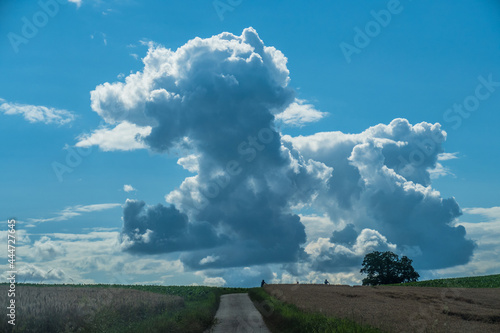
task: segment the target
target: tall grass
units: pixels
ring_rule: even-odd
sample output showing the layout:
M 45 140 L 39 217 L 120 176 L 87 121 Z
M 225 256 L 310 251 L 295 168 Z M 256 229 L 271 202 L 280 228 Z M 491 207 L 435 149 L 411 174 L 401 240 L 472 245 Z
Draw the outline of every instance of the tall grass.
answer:
M 194 286 L 183 287 L 175 286 L 159 286 L 89 285 L 29 285 L 17 284 L 16 289 L 16 326 L 9 325 L 5 319 L 0 324 L 0 332 L 143 332 L 160 332 L 183 333 L 202 332 L 213 324 L 214 316 L 219 304 L 221 294 L 246 291 L 243 289 Z M 7 304 L 7 285 L 0 285 L 0 304 Z
M 16 289 L 16 326 L 11 326 L 3 319 L 1 325 L 2 331 L 23 332 L 89 332 L 112 331 L 113 327 L 125 329 L 132 323 L 143 320 L 149 316 L 154 316 L 162 313 L 179 309 L 184 307 L 184 301 L 180 296 L 164 295 L 141 291 L 115 288 L 106 289 L 100 288 L 40 287 L 18 285 Z M 1 292 L 0 298 L 1 304 L 7 304 L 7 292 Z
M 263 317 L 267 325 L 273 332 L 280 333 L 301 333 L 305 332 L 312 333 L 354 332 L 359 333 L 370 333 L 381 332 L 380 330 L 366 325 L 360 325 L 348 319 L 340 319 L 329 317 L 319 313 L 313 313 L 305 312 L 299 309 L 294 305 L 282 302 L 271 296 L 263 288 L 254 288 L 249 290 L 249 295 L 263 315 Z
M 471 277 L 453 278 L 443 279 L 439 279 L 399 284 L 401 286 L 409 286 L 432 287 L 457 288 L 500 288 L 500 274 L 498 275 L 494 275 Z

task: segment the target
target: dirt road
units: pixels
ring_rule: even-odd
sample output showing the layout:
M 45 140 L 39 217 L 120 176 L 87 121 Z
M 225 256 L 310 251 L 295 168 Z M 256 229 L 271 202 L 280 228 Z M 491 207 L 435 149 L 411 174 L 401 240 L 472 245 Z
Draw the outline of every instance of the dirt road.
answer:
M 228 294 L 222 296 L 219 308 L 216 315 L 217 324 L 208 332 L 217 333 L 270 333 L 263 320 L 261 315 L 257 310 L 249 298 L 248 294 Z

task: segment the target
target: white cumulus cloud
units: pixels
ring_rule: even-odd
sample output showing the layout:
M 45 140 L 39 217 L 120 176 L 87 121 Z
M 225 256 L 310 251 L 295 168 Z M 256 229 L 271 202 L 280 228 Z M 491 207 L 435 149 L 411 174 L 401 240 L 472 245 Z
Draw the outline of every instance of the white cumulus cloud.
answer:
M 75 146 L 78 147 L 88 147 L 96 145 L 103 151 L 114 151 L 116 150 L 127 151 L 146 148 L 146 145 L 142 142 L 142 138 L 150 134 L 151 132 L 151 127 L 147 126 L 142 127 L 125 121 L 112 128 L 101 128 L 88 135 L 81 135 L 78 139 L 78 141 Z
M 226 283 L 226 281 L 221 277 L 207 277 L 203 280 L 203 284 L 208 286 L 221 287 L 225 285 Z
M 306 136 L 292 137 L 279 133 L 275 123 L 296 126 L 321 119 L 326 114 L 297 98 L 295 90 L 289 86 L 290 77 L 285 55 L 274 47 L 265 45 L 254 28 L 247 28 L 238 36 L 227 32 L 208 38 L 194 38 L 174 51 L 149 41 L 147 54 L 142 60 L 145 68 L 127 76 L 124 81 L 101 83 L 91 93 L 91 108 L 109 124 L 132 124 L 141 128 L 150 128 L 150 132 L 140 136 L 140 144 L 155 152 L 182 154 L 177 163 L 194 174 L 165 196 L 167 203 L 150 206 L 139 200 L 127 200 L 124 206 L 122 230 L 120 236 L 122 248 L 130 253 L 155 254 L 180 252 L 180 261 L 190 269 L 216 270 L 264 265 L 281 264 L 295 276 L 313 270 L 326 274 L 357 269 L 364 254 L 375 249 L 397 251 L 403 255 L 411 253 L 417 268 L 438 269 L 465 264 L 471 259 L 476 244 L 468 236 L 464 227 L 452 224 L 462 213 L 455 198 L 444 198 L 432 185 L 433 177 L 443 173 L 438 162 L 453 159 L 454 154 L 445 154 L 443 146 L 446 136 L 439 123 L 412 123 L 399 117 L 388 124 L 378 124 L 356 134 L 325 132 Z M 211 272 L 209 277 L 235 281 L 243 272 L 230 276 Z M 316 213 L 317 217 L 306 217 L 297 213 L 306 208 Z M 314 231 L 314 223 L 322 228 Z M 266 276 L 274 276 L 263 269 Z

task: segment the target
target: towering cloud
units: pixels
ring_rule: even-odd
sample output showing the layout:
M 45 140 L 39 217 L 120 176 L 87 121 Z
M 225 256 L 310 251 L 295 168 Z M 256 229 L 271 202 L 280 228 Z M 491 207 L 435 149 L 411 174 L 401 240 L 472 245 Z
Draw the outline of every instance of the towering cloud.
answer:
M 446 135 L 437 124 L 420 123 L 412 126 L 404 119 L 396 119 L 388 125 L 377 125 L 359 134 L 344 134 L 340 132 L 319 133 L 306 137 L 282 136 L 274 126 L 275 121 L 294 126 L 321 119 L 325 115 L 296 97 L 294 90 L 289 87 L 289 73 L 284 55 L 277 49 L 265 46 L 253 28 L 247 28 L 240 37 L 226 32 L 206 39 L 196 38 L 174 51 L 152 44 L 144 61 L 144 69 L 127 77 L 124 82 L 104 83 L 91 92 L 92 108 L 108 123 L 117 126 L 87 137 L 86 145 L 108 142 L 107 150 L 112 150 L 112 140 L 106 137 L 127 128 L 134 128 L 126 140 L 135 140 L 136 145 L 160 152 L 176 151 L 183 154 L 177 163 L 194 174 L 165 196 L 168 205 L 147 206 L 143 201 L 127 201 L 124 208 L 124 224 L 121 235 L 122 249 L 135 253 L 155 253 L 180 252 L 180 258 L 187 267 L 214 272 L 227 267 L 241 267 L 271 263 L 305 263 L 317 271 L 332 272 L 356 268 L 365 253 L 374 249 L 399 251 L 415 257 L 415 263 L 425 268 L 445 267 L 468 262 L 475 244 L 465 238 L 465 228 L 450 225 L 461 211 L 454 199 L 442 199 L 439 193 L 431 188 L 431 172 L 436 169 Z M 305 228 L 296 212 L 304 207 L 326 213 L 337 231 L 327 238 L 312 239 L 307 245 Z
M 125 206 L 122 246 L 129 251 L 153 253 L 192 250 L 183 254 L 182 259 L 188 266 L 200 268 L 237 266 L 263 263 L 296 261 L 303 253 L 301 246 L 305 241 L 305 232 L 299 216 L 291 212 L 290 205 L 308 201 L 313 193 L 321 189 L 331 173 L 331 169 L 318 162 L 305 160 L 289 145 L 283 145 L 273 123 L 275 114 L 282 112 L 295 100 L 294 91 L 287 86 L 289 80 L 286 59 L 281 52 L 272 47 L 266 47 L 252 28 L 244 30 L 241 37 L 226 33 L 206 39 L 195 38 L 174 52 L 153 44 L 144 60 L 145 70 L 128 76 L 125 83 L 105 83 L 92 92 L 92 108 L 109 123 L 128 123 L 143 127 L 150 126 L 152 131 L 141 140 L 151 149 L 161 152 L 177 149 L 187 154 L 178 163 L 197 174 L 187 179 L 166 197 L 171 206 L 146 207 L 143 202 L 128 201 Z

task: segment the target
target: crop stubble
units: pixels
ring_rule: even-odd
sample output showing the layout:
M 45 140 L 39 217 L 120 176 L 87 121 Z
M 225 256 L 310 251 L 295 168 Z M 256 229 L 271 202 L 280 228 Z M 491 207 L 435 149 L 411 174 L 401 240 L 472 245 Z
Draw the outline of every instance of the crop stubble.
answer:
M 299 285 L 266 285 L 265 290 L 278 299 L 295 305 L 302 310 L 319 313 L 340 318 L 347 318 L 362 324 L 367 324 L 389 332 L 500 332 L 500 288 L 449 288 L 382 286 L 371 287 L 363 286 L 356 286 L 312 285 L 303 284 Z

